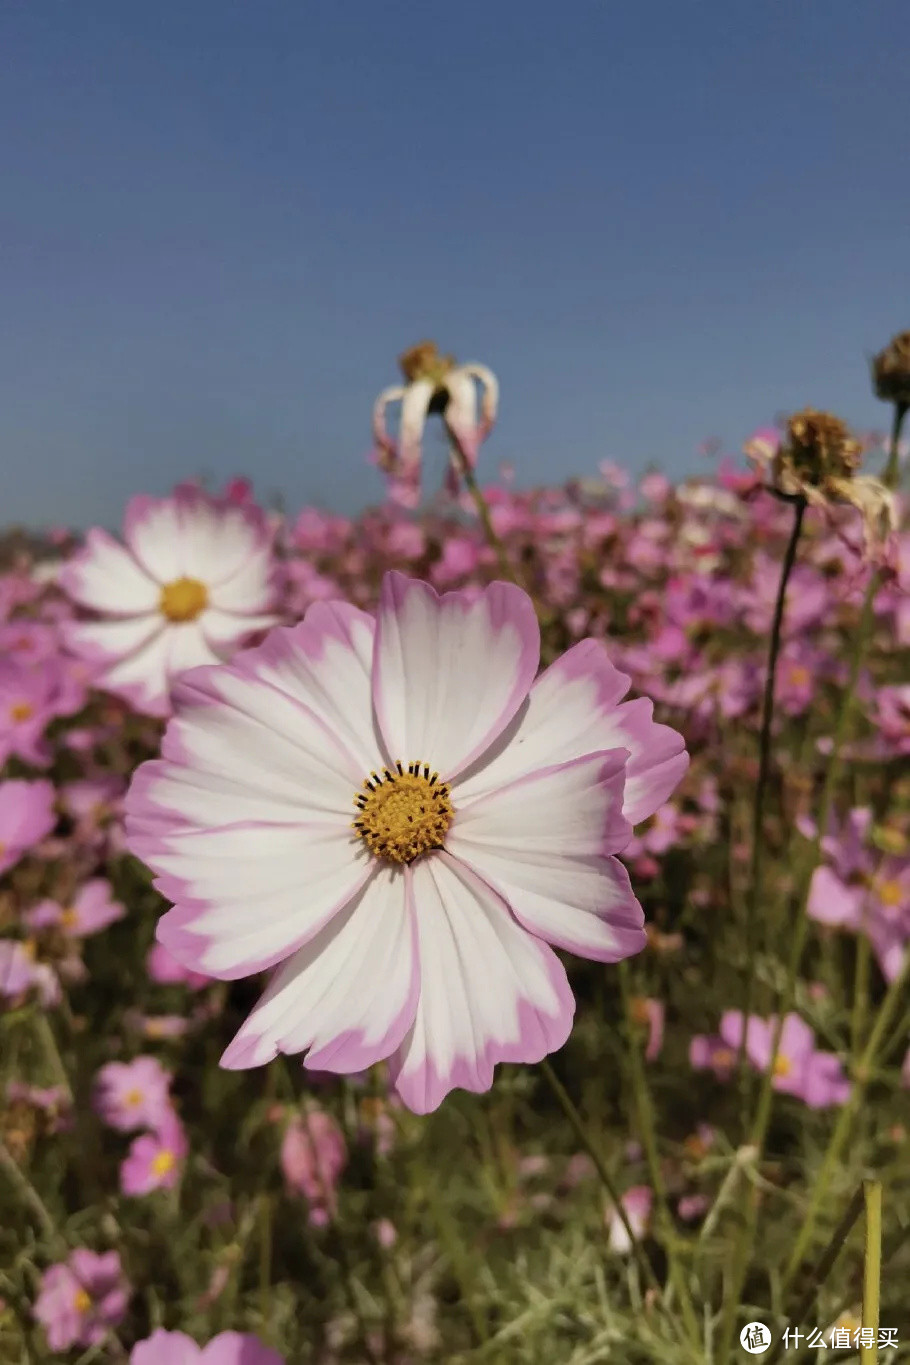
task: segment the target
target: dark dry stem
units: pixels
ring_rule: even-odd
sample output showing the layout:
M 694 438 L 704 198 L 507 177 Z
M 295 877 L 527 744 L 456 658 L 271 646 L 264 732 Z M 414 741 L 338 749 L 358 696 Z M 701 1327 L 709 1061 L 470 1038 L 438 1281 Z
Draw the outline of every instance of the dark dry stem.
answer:
M 759 750 L 759 769 L 753 804 L 751 857 L 746 928 L 746 946 L 747 966 L 743 1013 L 743 1025 L 737 1062 L 744 1123 L 749 1090 L 749 1074 L 746 1055 L 746 1035 L 753 1004 L 758 944 L 759 907 L 761 896 L 764 842 L 763 837 L 764 804 L 770 772 L 772 731 L 776 677 L 788 581 L 795 563 L 797 548 L 807 504 L 801 496 L 795 502 L 795 515 L 781 570 L 772 625 L 764 690 Z

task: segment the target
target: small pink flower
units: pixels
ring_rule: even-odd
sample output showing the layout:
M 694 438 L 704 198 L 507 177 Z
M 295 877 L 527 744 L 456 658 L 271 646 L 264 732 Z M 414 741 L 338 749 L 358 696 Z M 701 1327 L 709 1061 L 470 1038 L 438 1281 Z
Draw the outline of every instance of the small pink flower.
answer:
M 711 1069 L 718 1079 L 724 1081 L 732 1074 L 736 1064 L 736 1049 L 730 1047 L 720 1036 L 696 1035 L 690 1041 L 689 1057 L 690 1065 L 695 1069 L 704 1070 Z
M 76 1249 L 64 1263 L 51 1266 L 42 1276 L 41 1288 L 33 1310 L 35 1318 L 44 1326 L 50 1350 L 64 1351 L 75 1345 L 87 1347 L 101 1342 L 111 1327 L 115 1327 L 125 1316 L 130 1287 L 124 1278 L 118 1254 L 114 1251 L 99 1255 L 87 1249 Z
M 149 951 L 146 962 L 149 975 L 152 980 L 160 984 L 183 984 L 192 989 L 199 989 L 211 984 L 212 979 L 183 965 L 159 942 L 155 942 Z
M 141 1056 L 128 1063 L 111 1062 L 101 1068 L 96 1077 L 93 1101 L 96 1112 L 110 1126 L 121 1131 L 130 1131 L 145 1127 L 155 1129 L 162 1123 L 171 1108 L 169 1095 L 170 1075 L 154 1056 Z
M 130 1356 L 129 1365 L 284 1365 L 284 1359 L 254 1336 L 230 1331 L 219 1334 L 203 1348 L 181 1331 L 170 1332 L 159 1328 L 148 1338 L 136 1344 Z
M 68 937 L 79 938 L 96 933 L 122 918 L 126 912 L 123 904 L 114 899 L 110 882 L 104 878 L 93 878 L 83 884 L 67 905 L 49 900 L 42 901 L 27 913 L 26 922 L 33 930 L 57 925 Z
M 44 780 L 31 781 L 15 779 L 0 782 L 0 874 L 8 870 L 53 830 L 57 819 L 54 809 L 55 792 L 51 782 Z
M 622 1197 L 622 1205 L 632 1231 L 637 1239 L 641 1239 L 647 1230 L 650 1220 L 653 1201 L 653 1191 L 648 1186 L 636 1186 L 629 1189 Z M 606 1222 L 609 1232 L 609 1244 L 612 1250 L 620 1254 L 630 1253 L 632 1245 L 628 1232 L 615 1208 L 611 1208 L 607 1211 Z
M 0 996 L 14 1000 L 35 987 L 44 1006 L 51 1006 L 59 1003 L 61 996 L 60 982 L 52 967 L 35 959 L 33 943 L 0 939 Z
M 304 1195 L 310 1203 L 311 1222 L 321 1226 L 334 1216 L 336 1205 L 335 1190 L 348 1159 L 344 1137 L 334 1119 L 325 1111 L 312 1107 L 302 1116 L 295 1116 L 286 1129 L 281 1146 L 280 1161 L 285 1181 L 291 1190 Z
M 774 1066 L 772 1085 L 773 1089 L 796 1096 L 813 1108 L 821 1108 L 845 1103 L 852 1087 L 836 1054 L 816 1050 L 812 1029 L 795 1013 L 790 1013 L 784 1019 Z M 751 1016 L 746 1027 L 746 1054 L 751 1064 L 759 1071 L 765 1071 L 770 1063 L 777 1022 L 775 1016 L 764 1019 Z M 728 1011 L 721 1017 L 720 1034 L 729 1049 L 738 1050 L 742 1040 L 743 1016 L 740 1011 Z
M 157 1189 L 171 1189 L 177 1184 L 188 1149 L 186 1134 L 178 1118 L 172 1111 L 164 1117 L 155 1132 L 142 1135 L 134 1140 L 127 1156 L 121 1166 L 120 1177 L 121 1191 L 127 1195 L 145 1195 Z

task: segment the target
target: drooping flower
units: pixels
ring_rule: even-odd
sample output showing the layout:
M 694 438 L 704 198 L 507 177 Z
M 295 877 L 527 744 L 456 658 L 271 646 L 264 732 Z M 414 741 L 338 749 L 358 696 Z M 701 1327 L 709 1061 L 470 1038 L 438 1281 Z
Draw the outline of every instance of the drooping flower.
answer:
M 130 1147 L 129 1153 L 121 1165 L 120 1177 L 121 1189 L 124 1194 L 134 1196 L 145 1195 L 157 1189 L 169 1189 L 175 1186 L 180 1176 L 183 1161 L 188 1151 L 188 1141 L 183 1127 L 173 1110 L 169 1111 L 157 1125 L 155 1131 L 136 1137 Z
M 415 507 L 419 500 L 422 439 L 428 415 L 437 413 L 442 416 L 449 435 L 459 448 L 470 468 L 475 466 L 480 446 L 495 422 L 498 399 L 498 381 L 487 367 L 474 363 L 457 365 L 452 356 L 441 356 L 434 342 L 425 341 L 411 348 L 400 357 L 399 361 L 406 383 L 383 390 L 376 400 L 373 413 L 374 460 L 390 479 L 390 494 L 393 500 L 406 507 Z M 388 434 L 386 416 L 389 404 L 401 401 L 400 433 L 397 442 Z M 458 489 L 458 470 L 450 465 L 448 476 L 450 492 Z M 483 390 L 480 418 L 478 419 L 475 382 L 479 382 Z
M 304 1115 L 295 1115 L 286 1128 L 281 1145 L 280 1162 L 285 1181 L 290 1189 L 305 1196 L 310 1206 L 310 1222 L 322 1227 L 334 1217 L 336 1209 L 336 1186 L 348 1160 L 344 1135 L 330 1113 L 311 1105 Z
M 478 1092 L 490 1086 L 496 1061 L 535 1061 L 564 1044 L 575 1007 L 564 969 L 548 943 L 608 963 L 644 947 L 643 916 L 617 852 L 675 788 L 689 762 L 680 734 L 653 721 L 650 700 L 621 701 L 629 685 L 598 641 L 581 641 L 537 678 L 540 633 L 529 597 L 509 584 L 439 597 L 428 585 L 390 572 L 383 583 L 377 619 L 343 603 L 314 603 L 301 625 L 280 630 L 227 666 L 197 670 L 179 684 L 160 759 L 141 766 L 126 799 L 127 845 L 157 873 L 156 885 L 175 905 L 159 924 L 157 937 L 186 966 L 229 980 L 280 965 L 262 999 L 221 1060 L 228 1067 L 260 1066 L 279 1053 L 305 1053 L 307 1067 L 351 1074 L 387 1057 L 398 1094 L 418 1113 L 434 1109 L 454 1086 Z
M 191 1338 L 181 1331 L 172 1332 L 159 1328 L 148 1338 L 136 1344 L 130 1356 L 129 1365 L 284 1365 L 284 1358 L 250 1334 L 242 1334 L 231 1331 L 223 1332 L 201 1347 Z
M 124 697 L 139 710 L 154 715 L 167 715 L 172 682 L 189 668 L 227 658 L 249 638 L 276 621 L 272 536 L 261 510 L 228 498 L 214 498 L 193 485 L 180 485 L 172 496 L 160 499 L 139 495 L 126 506 L 123 546 L 101 529 L 90 530 L 83 548 L 65 565 L 60 584 L 80 606 L 96 614 L 97 619 L 73 621 L 65 625 L 67 647 L 101 668 L 94 684 Z
M 96 1076 L 93 1097 L 94 1108 L 101 1118 L 112 1127 L 121 1131 L 131 1131 L 145 1127 L 156 1129 L 171 1111 L 169 1092 L 171 1076 L 154 1056 L 138 1056 L 129 1063 L 111 1062 L 102 1067 Z
M 12 867 L 32 848 L 43 840 L 54 828 L 56 821 L 54 807 L 55 793 L 52 783 L 44 779 L 35 780 L 11 779 L 0 783 L 0 874 Z
M 36 1320 L 43 1324 L 51 1351 L 64 1351 L 75 1345 L 89 1347 L 102 1341 L 111 1327 L 115 1327 L 124 1318 L 129 1296 L 129 1287 L 123 1274 L 118 1253 L 114 1250 L 101 1255 L 81 1247 L 72 1252 L 67 1261 L 50 1266 L 42 1275 L 41 1288 L 33 1309 Z
M 812 1029 L 795 1013 L 789 1013 L 784 1019 L 774 1066 L 772 1085 L 775 1090 L 796 1096 L 813 1108 L 821 1108 L 844 1103 L 849 1096 L 851 1085 L 836 1054 L 816 1050 Z M 763 1019 L 751 1015 L 746 1026 L 746 1055 L 753 1067 L 764 1073 L 770 1063 L 777 1022 L 775 1016 Z M 743 1017 L 741 1011 L 728 1011 L 721 1017 L 720 1036 L 731 1050 L 738 1051 L 742 1041 Z

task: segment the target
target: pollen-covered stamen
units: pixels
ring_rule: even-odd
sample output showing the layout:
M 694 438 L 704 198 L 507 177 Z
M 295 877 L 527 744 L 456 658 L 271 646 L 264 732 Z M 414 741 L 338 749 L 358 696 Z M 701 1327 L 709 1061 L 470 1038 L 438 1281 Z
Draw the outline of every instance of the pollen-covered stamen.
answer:
M 159 609 L 168 620 L 176 622 L 184 622 L 193 620 L 208 606 L 208 590 L 202 582 L 193 578 L 182 577 L 168 583 L 162 587 L 160 596 Z
M 395 771 L 385 768 L 381 776 L 374 771 L 364 782 L 364 790 L 353 799 L 360 812 L 353 826 L 373 854 L 394 863 L 409 863 L 423 853 L 442 847 L 454 815 L 449 786 L 426 764 L 409 763 L 406 772 L 400 760 L 395 762 Z

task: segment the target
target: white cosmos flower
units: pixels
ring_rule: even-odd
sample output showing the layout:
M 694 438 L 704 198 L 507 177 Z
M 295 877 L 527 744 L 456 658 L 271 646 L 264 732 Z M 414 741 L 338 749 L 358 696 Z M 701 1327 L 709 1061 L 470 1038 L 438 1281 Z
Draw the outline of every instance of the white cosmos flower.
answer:
M 390 572 L 384 580 L 376 619 L 346 603 L 315 603 L 298 626 L 278 629 L 226 666 L 196 669 L 181 680 L 159 758 L 138 769 L 126 801 L 128 847 L 157 874 L 156 886 L 175 905 L 158 924 L 158 940 L 188 967 L 229 980 L 277 967 L 266 991 L 221 1060 L 229 1068 L 257 1067 L 281 1053 L 305 1053 L 308 1067 L 351 1074 L 387 1057 L 398 1094 L 415 1112 L 429 1112 L 453 1087 L 486 1090 L 496 1061 L 531 1062 L 562 1046 L 570 1030 L 575 1005 L 562 964 L 548 944 L 608 963 L 638 952 L 645 943 L 642 912 L 616 853 L 675 788 L 688 762 L 680 734 L 653 721 L 650 700 L 621 701 L 631 680 L 613 668 L 600 642 L 580 642 L 537 678 L 540 633 L 531 601 L 518 587 L 496 582 L 479 593 L 436 594 L 427 584 Z
M 100 528 L 89 532 L 83 548 L 68 561 L 58 578 L 61 587 L 81 606 L 96 614 L 94 619 L 66 623 L 67 647 L 100 667 L 94 684 L 128 699 L 139 711 L 166 716 L 172 684 L 184 670 L 227 658 L 253 634 L 276 623 L 272 537 L 263 512 L 251 504 L 212 497 L 193 485 L 182 485 L 163 500 L 140 495 L 130 501 L 125 512 L 124 546 Z

